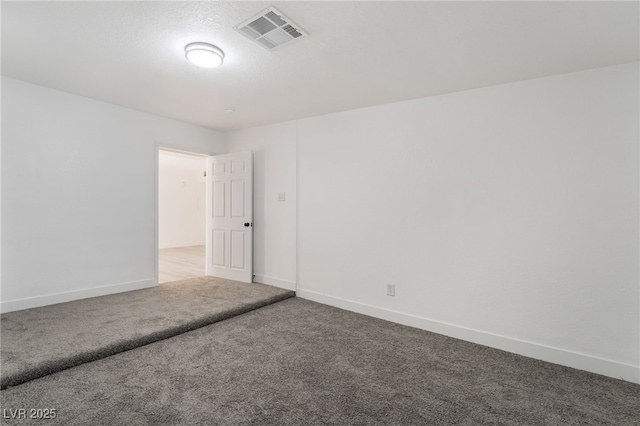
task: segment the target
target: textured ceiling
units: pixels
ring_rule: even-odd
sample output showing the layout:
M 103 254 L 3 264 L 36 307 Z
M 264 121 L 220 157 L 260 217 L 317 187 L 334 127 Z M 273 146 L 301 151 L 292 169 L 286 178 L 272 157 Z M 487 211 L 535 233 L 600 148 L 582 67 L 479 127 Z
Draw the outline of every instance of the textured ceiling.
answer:
M 456 91 L 629 62 L 639 61 L 639 2 L 240 2 L 11 2 L 2 1 L 2 74 L 13 78 L 160 115 L 223 130 L 235 129 Z M 272 4 L 311 35 L 273 53 L 260 48 L 231 28 Z M 226 51 L 225 65 L 216 69 L 199 69 L 184 60 L 184 45 L 194 41 L 212 42 Z M 225 107 L 236 107 L 235 114 L 225 114 Z

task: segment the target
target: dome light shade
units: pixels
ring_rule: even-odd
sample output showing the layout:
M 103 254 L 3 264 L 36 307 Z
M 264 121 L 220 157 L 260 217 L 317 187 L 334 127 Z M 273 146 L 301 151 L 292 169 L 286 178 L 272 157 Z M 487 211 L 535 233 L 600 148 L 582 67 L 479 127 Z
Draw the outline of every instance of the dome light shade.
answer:
M 208 68 L 214 68 L 219 66 L 223 63 L 224 53 L 220 48 L 211 44 L 202 42 L 194 42 L 185 46 L 185 58 L 197 66 Z

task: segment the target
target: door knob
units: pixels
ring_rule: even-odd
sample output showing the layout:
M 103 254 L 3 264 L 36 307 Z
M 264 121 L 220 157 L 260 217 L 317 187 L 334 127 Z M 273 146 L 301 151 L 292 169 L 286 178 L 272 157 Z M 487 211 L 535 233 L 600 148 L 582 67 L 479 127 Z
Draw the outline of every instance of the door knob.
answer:
M 251 225 L 249 224 L 251 223 L 248 222 L 244 223 L 245 228 L 246 227 L 249 227 Z

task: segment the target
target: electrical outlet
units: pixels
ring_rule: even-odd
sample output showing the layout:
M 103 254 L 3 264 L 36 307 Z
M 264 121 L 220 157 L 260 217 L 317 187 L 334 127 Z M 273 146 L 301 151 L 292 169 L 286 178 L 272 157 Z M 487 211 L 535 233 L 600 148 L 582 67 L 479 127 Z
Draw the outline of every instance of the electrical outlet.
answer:
M 387 295 L 390 296 L 395 296 L 395 285 L 393 284 L 387 284 Z

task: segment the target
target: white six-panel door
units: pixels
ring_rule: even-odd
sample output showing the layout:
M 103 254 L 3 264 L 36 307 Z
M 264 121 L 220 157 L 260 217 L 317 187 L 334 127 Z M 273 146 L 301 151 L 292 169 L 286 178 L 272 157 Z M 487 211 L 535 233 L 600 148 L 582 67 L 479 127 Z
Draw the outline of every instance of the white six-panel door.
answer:
M 206 275 L 220 277 L 245 282 L 252 282 L 253 224 L 252 153 L 248 151 L 209 157 L 207 161 L 206 186 L 206 228 L 207 232 L 206 245 Z

